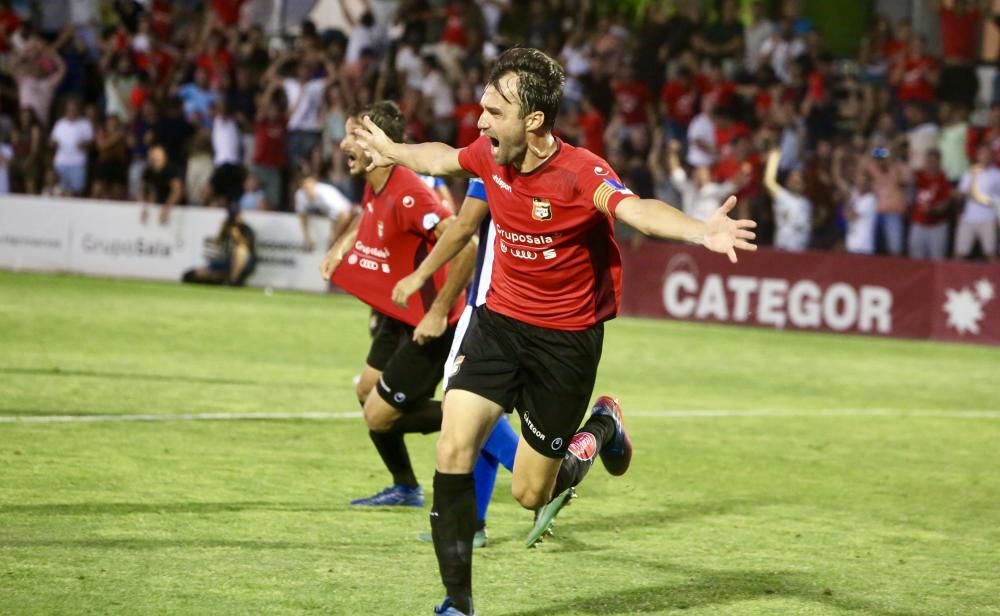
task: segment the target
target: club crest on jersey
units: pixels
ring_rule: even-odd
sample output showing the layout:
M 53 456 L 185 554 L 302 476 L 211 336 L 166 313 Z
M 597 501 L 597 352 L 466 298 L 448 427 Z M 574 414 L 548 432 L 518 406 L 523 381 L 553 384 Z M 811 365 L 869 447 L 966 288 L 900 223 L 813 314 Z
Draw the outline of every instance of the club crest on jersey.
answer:
M 377 233 L 379 238 L 382 239 L 384 238 L 384 225 L 383 221 L 379 220 L 377 223 Z
M 549 201 L 538 197 L 532 197 L 532 218 L 539 221 L 546 221 L 551 220 L 552 214 L 551 205 Z

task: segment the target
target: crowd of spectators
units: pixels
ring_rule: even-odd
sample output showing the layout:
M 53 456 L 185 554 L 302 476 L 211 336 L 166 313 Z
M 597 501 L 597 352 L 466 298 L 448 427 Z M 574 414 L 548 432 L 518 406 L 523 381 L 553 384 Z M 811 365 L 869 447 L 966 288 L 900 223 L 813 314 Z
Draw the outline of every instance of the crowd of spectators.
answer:
M 490 64 L 507 46 L 525 45 L 539 48 L 562 62 L 568 74 L 557 134 L 606 158 L 636 194 L 658 197 L 702 218 L 730 192 L 739 195 L 741 213 L 761 222 L 761 241 L 786 250 L 831 249 L 931 258 L 995 256 L 1000 180 L 1000 106 L 976 110 L 978 41 L 983 27 L 994 27 L 983 1 L 927 0 L 941 24 L 941 51 L 934 54 L 912 24 L 875 15 L 855 57 L 834 57 L 826 48 L 822 28 L 803 15 L 801 0 L 755 1 L 744 15 L 735 0 L 674 0 L 620 3 L 597 0 L 363 0 L 333 3 L 346 28 L 320 31 L 307 20 L 294 36 L 266 36 L 256 0 L 72 0 L 64 14 L 52 15 L 53 2 L 0 0 L 0 192 L 85 196 L 163 204 L 159 217 L 165 223 L 173 206 L 191 204 L 292 211 L 303 179 L 327 183 L 356 199 L 359 186 L 348 176 L 339 144 L 349 108 L 386 97 L 398 101 L 406 117 L 408 138 L 467 145 L 478 137 L 479 100 Z M 642 241 L 623 230 L 621 241 Z

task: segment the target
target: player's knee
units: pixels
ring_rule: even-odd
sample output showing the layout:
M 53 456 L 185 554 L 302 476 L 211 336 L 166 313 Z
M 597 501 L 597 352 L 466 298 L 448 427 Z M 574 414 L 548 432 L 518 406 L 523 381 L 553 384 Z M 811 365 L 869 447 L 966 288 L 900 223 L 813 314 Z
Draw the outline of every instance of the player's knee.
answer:
M 468 472 L 475 463 L 475 452 L 467 444 L 461 443 L 443 432 L 437 443 L 436 455 L 437 469 L 443 472 Z
M 512 486 L 512 494 L 515 500 L 523 507 L 530 510 L 537 510 L 547 503 L 547 495 L 540 490 L 533 486 L 514 483 Z
M 370 431 L 377 432 L 387 432 L 391 430 L 397 418 L 397 414 L 392 408 L 385 404 L 376 396 L 370 396 L 364 405 L 363 416 Z
M 371 388 L 366 386 L 362 381 L 359 381 L 356 386 L 356 397 L 363 408 L 371 391 Z

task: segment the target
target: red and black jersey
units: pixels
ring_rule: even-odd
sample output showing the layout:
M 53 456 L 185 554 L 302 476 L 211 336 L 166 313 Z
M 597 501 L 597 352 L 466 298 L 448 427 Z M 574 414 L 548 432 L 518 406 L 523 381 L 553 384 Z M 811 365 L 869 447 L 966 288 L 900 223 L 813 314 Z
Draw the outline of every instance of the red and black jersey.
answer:
M 378 311 L 412 326 L 418 325 L 444 285 L 448 267 L 441 268 L 419 293 L 412 296 L 406 309 L 396 306 L 391 300 L 392 289 L 399 280 L 414 272 L 436 242 L 435 228 L 443 220 L 452 216 L 434 192 L 411 170 L 397 166 L 392 169 L 387 182 L 377 194 L 367 184 L 362 202 L 363 210 L 355 242 L 330 280 Z M 464 292 L 458 297 L 449 314 L 449 322 L 453 324 L 457 321 L 465 304 Z
M 557 151 L 539 167 L 529 173 L 521 173 L 512 165 L 498 165 L 494 158 L 489 138 L 484 136 L 460 152 L 459 161 L 464 169 L 482 179 L 496 233 L 493 276 L 486 304 L 495 312 L 532 325 L 559 330 L 578 331 L 615 317 L 620 307 L 621 287 L 621 257 L 614 239 L 613 215 L 621 200 L 633 194 L 622 184 L 607 162 L 585 149 L 574 147 L 557 139 Z

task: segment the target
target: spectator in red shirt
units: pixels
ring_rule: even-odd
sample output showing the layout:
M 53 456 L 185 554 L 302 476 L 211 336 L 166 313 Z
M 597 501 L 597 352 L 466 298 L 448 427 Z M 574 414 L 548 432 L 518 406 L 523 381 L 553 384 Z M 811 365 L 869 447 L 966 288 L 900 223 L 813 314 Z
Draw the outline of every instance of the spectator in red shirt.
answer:
M 479 137 L 478 121 L 483 109 L 475 99 L 473 87 L 468 82 L 464 81 L 458 85 L 457 95 L 458 101 L 454 111 L 454 116 L 457 128 L 455 147 L 465 147 L 469 145 Z
M 923 167 L 915 172 L 915 197 L 910 217 L 911 224 L 908 241 L 908 255 L 914 258 L 941 260 L 946 256 L 948 240 L 948 213 L 952 191 L 952 187 L 942 169 L 940 151 L 935 148 L 926 152 Z
M 973 107 L 978 88 L 978 82 L 974 66 L 977 54 L 976 49 L 979 38 L 980 23 L 983 19 L 980 3 L 972 0 L 935 0 L 940 25 L 942 53 L 944 64 L 941 74 L 939 92 L 941 99 L 961 103 L 968 107 Z
M 636 79 L 633 63 L 629 61 L 624 63 L 621 78 L 614 81 L 612 86 L 617 110 L 622 116 L 626 129 L 645 125 L 650 127 L 655 124 L 652 103 L 652 96 L 646 83 Z
M 222 25 L 227 27 L 234 26 L 239 19 L 240 11 L 245 0 L 211 0 L 211 7 L 215 17 Z
M 0 53 L 5 53 L 11 50 L 10 37 L 21 27 L 21 18 L 11 6 L 9 0 L 0 0 Z
M 604 150 L 604 143 L 603 139 L 606 126 L 605 118 L 601 112 L 595 107 L 590 99 L 585 97 L 581 104 L 581 112 L 579 116 L 578 122 L 583 134 L 582 146 L 601 157 L 605 157 Z
M 912 40 L 902 63 L 894 66 L 892 82 L 896 89 L 896 95 L 899 102 L 915 101 L 931 104 L 935 99 L 935 90 L 939 76 L 938 61 L 925 52 L 925 42 L 921 36 L 915 36 Z
M 692 71 L 686 66 L 680 66 L 674 78 L 666 82 L 660 92 L 660 106 L 661 114 L 665 119 L 669 138 L 677 140 L 684 144 L 689 123 L 697 113 L 698 90 L 695 84 Z
M 1000 102 L 995 102 L 991 105 L 987 125 L 977 131 L 970 130 L 970 134 L 966 144 L 966 154 L 969 160 L 974 160 L 977 148 L 981 145 L 987 145 L 993 154 L 994 165 L 1000 166 Z
M 255 124 L 255 137 L 252 174 L 256 175 L 271 207 L 278 209 L 277 204 L 283 204 L 282 172 L 287 162 L 287 119 L 280 104 L 275 98 L 275 93 L 280 83 L 272 80 L 260 98 Z
M 731 104 L 736 93 L 735 85 L 727 79 L 720 61 L 710 57 L 702 64 L 702 72 L 695 78 L 701 92 L 703 107 L 709 100 L 716 108 L 725 108 Z

